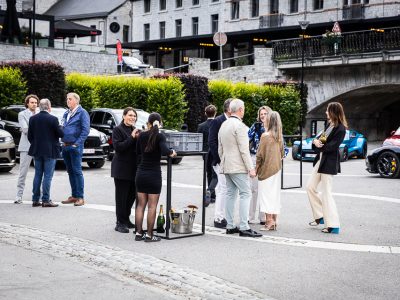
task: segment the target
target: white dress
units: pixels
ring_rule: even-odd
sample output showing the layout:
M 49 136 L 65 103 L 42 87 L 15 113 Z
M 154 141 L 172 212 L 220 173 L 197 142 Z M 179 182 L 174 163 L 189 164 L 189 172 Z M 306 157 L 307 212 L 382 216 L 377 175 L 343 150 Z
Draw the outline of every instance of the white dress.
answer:
M 281 170 L 275 174 L 267 179 L 258 181 L 258 201 L 260 204 L 260 211 L 264 213 L 273 214 L 280 214 L 281 204 Z

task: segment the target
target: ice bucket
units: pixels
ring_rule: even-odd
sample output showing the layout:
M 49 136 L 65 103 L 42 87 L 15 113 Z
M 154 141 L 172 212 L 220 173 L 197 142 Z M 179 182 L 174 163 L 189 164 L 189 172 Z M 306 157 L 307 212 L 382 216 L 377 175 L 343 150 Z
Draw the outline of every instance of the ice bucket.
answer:
M 195 216 L 196 212 L 195 211 L 187 210 L 182 210 L 184 211 L 180 211 L 170 212 L 171 226 L 171 231 L 174 233 L 185 234 L 192 233 Z

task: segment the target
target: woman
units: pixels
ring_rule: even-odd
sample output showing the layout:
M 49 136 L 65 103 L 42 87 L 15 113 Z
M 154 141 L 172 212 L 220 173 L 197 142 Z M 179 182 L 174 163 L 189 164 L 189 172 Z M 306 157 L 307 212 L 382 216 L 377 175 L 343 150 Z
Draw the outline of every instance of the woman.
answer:
M 312 147 L 318 153 L 314 161 L 314 167 L 307 186 L 307 192 L 315 221 L 309 223 L 310 226 L 316 226 L 320 224 L 324 224 L 327 226 L 321 232 L 339 234 L 340 225 L 339 218 L 335 202 L 332 196 L 332 182 L 333 176 L 340 172 L 340 162 L 339 147 L 343 140 L 346 132 L 347 123 L 343 108 L 341 104 L 337 102 L 331 102 L 327 108 L 326 113 L 328 124 L 323 133 L 315 139 L 314 138 Z M 321 195 L 318 194 L 317 187 L 321 182 Z
M 134 224 L 129 219 L 132 207 L 136 197 L 135 184 L 135 179 L 137 166 L 136 147 L 137 139 L 140 131 L 134 126 L 137 119 L 137 113 L 132 107 L 126 107 L 123 112 L 123 122 L 113 129 L 112 137 L 113 145 L 115 152 L 111 165 L 111 177 L 114 177 L 115 189 L 116 215 L 117 221 L 115 230 L 122 233 L 128 233 L 130 228 L 134 228 Z
M 160 161 L 162 155 L 167 155 L 171 157 L 175 157 L 177 153 L 166 146 L 166 140 L 163 134 L 159 132 L 161 121 L 161 116 L 154 112 L 149 115 L 147 125 L 149 130 L 140 134 L 137 144 L 137 153 L 140 159 L 138 170 L 136 176 L 136 185 L 138 197 L 138 201 L 135 213 L 136 234 L 135 241 L 156 242 L 160 241 L 159 237 L 153 236 L 153 231 L 156 215 L 156 211 L 161 190 L 162 185 L 161 168 Z M 147 232 L 145 235 L 142 226 L 146 205 L 148 210 L 147 215 Z
M 265 130 L 263 124 L 268 116 L 272 111 L 271 107 L 265 106 L 261 106 L 258 111 L 257 119 L 255 123 L 253 123 L 248 132 L 248 136 L 250 145 L 250 151 L 252 159 L 254 165 L 256 162 L 256 155 L 259 145 L 261 137 Z M 256 177 L 250 178 L 252 195 L 249 212 L 249 223 L 255 223 L 260 222 L 260 224 L 265 226 L 265 215 L 260 210 L 259 217 L 260 221 L 256 220 L 256 214 L 259 209 L 258 194 L 258 181 Z
M 279 113 L 273 110 L 264 121 L 265 133 L 262 135 L 260 143 L 256 156 L 256 172 L 258 176 L 258 200 L 260 204 L 260 211 L 266 214 L 266 225 L 259 230 L 267 231 L 270 230 L 276 230 L 276 226 L 277 216 L 280 212 L 281 205 L 280 200 L 281 178 L 282 160 L 284 153 L 283 144 L 282 125 Z

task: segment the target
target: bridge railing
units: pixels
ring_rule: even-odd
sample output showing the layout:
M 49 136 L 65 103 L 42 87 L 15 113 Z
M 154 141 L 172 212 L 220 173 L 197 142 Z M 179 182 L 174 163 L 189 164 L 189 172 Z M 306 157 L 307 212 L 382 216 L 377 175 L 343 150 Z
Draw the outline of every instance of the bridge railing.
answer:
M 311 58 L 316 57 L 334 56 L 348 54 L 359 54 L 371 52 L 377 52 L 387 50 L 400 50 L 400 27 L 392 27 L 394 28 L 377 29 L 373 29 L 366 31 L 359 31 L 336 34 L 329 32 L 323 35 L 308 37 L 304 36 L 304 43 L 305 57 Z M 271 41 L 273 52 L 272 58 L 277 61 L 294 60 L 301 59 L 302 55 L 302 38 L 291 39 Z

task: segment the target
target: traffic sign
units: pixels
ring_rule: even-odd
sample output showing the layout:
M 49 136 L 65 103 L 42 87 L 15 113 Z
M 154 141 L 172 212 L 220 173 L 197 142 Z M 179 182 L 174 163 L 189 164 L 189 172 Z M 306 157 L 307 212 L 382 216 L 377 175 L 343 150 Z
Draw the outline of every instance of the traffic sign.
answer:
M 224 46 L 226 44 L 227 40 L 227 35 L 223 32 L 218 32 L 214 34 L 213 39 L 214 43 L 218 46 Z
M 341 29 L 338 22 L 335 22 L 333 28 L 332 27 L 332 32 L 337 33 L 341 33 Z

